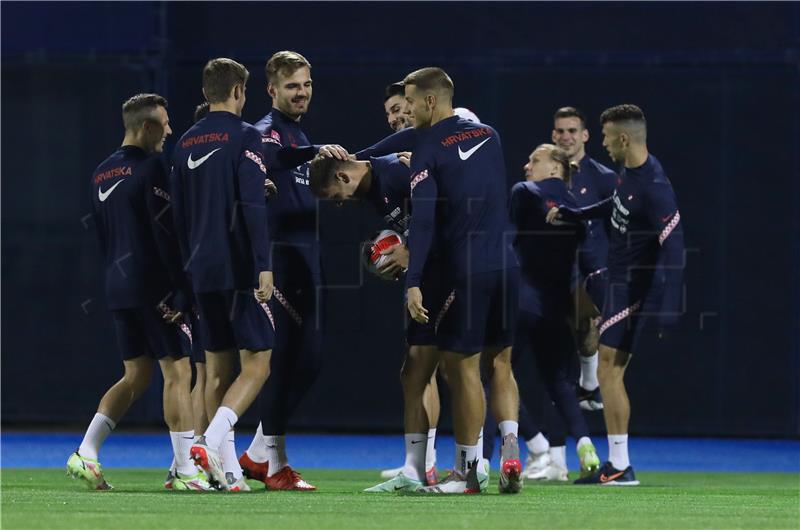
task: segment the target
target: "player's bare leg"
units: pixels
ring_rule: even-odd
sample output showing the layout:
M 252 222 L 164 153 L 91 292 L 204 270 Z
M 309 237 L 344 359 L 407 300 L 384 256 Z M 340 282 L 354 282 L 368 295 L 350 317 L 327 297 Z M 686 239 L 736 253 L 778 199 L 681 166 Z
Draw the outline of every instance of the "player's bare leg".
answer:
M 179 359 L 165 358 L 158 361 L 164 378 L 163 399 L 164 419 L 171 432 L 184 431 L 193 431 L 193 419 L 190 386 L 191 388 L 191 368 L 189 356 Z
M 439 350 L 433 346 L 411 346 L 408 351 L 401 372 L 401 381 L 403 390 L 404 404 L 405 460 L 402 470 L 387 481 L 365 490 L 369 493 L 383 493 L 401 491 L 413 491 L 426 484 L 426 458 L 429 428 L 429 417 L 424 405 L 424 395 L 436 371 L 440 355 Z
M 124 376 L 105 393 L 98 406 L 97 412 L 111 418 L 114 422 L 118 422 L 134 402 L 139 398 L 149 385 L 152 375 L 154 362 L 150 357 L 142 356 L 136 358 L 123 361 L 124 367 Z
M 480 378 L 480 354 L 468 355 L 445 351 L 442 355 L 445 361 L 444 365 L 453 401 L 453 420 L 454 434 L 458 458 L 454 464 L 455 470 L 466 476 L 469 466 L 478 460 L 477 448 L 478 438 L 483 424 L 486 411 L 486 404 Z
M 423 405 L 427 414 L 429 427 L 425 461 L 426 477 L 426 481 L 429 486 L 435 484 L 439 481 L 438 472 L 436 468 L 437 457 L 436 450 L 436 433 L 440 416 L 441 405 L 440 400 L 437 378 L 437 371 L 435 370 L 423 394 Z
M 236 350 L 225 350 L 216 352 L 206 351 L 206 373 L 204 393 L 205 410 L 208 418 L 213 418 L 225 395 L 232 383 L 235 377 L 235 362 Z
M 501 433 L 502 443 L 501 454 L 500 493 L 516 493 L 520 491 L 522 486 L 522 467 L 519 454 L 518 438 L 519 394 L 518 387 L 512 369 L 512 347 L 486 350 L 481 357 L 484 371 L 490 379 L 490 404 L 491 412 L 496 420 Z
M 600 344 L 599 352 L 598 376 L 601 390 L 603 394 L 605 406 L 603 410 L 608 435 L 609 451 L 609 460 L 601 466 L 598 472 L 593 475 L 576 480 L 577 484 L 607 484 L 630 485 L 634 486 L 639 484 L 631 467 L 628 454 L 628 429 L 630 414 L 630 405 L 624 383 L 624 374 L 631 357 L 630 353 Z
M 578 398 L 580 407 L 585 410 L 602 410 L 603 404 L 597 376 L 599 339 L 598 324 L 600 314 L 584 287 L 580 286 L 574 293 L 574 298 L 576 305 L 575 322 L 576 336 L 578 345 L 581 374 L 578 389 Z
M 236 379 L 225 389 L 225 383 L 228 379 L 227 374 L 232 372 L 233 360 L 228 352 L 207 352 L 206 405 L 211 405 L 218 394 L 223 393 L 220 405 L 213 416 L 203 436 L 191 449 L 192 457 L 197 465 L 207 471 L 214 481 L 227 489 L 229 486 L 218 451 L 222 443 L 227 441 L 228 436 L 239 417 L 254 401 L 268 377 L 272 350 L 253 352 L 244 349 L 240 353 L 241 371 Z
M 124 376 L 105 393 L 77 451 L 70 456 L 67 463 L 67 475 L 83 480 L 92 490 L 108 490 L 113 489 L 105 480 L 98 458 L 100 449 L 107 437 L 131 405 L 138 399 L 148 386 L 152 376 L 153 360 L 144 356 L 124 361 Z
M 191 396 L 194 424 L 194 429 L 196 433 L 204 432 L 208 425 L 209 420 L 205 404 L 206 363 L 195 363 L 196 376 L 195 377 L 195 383 L 191 391 Z

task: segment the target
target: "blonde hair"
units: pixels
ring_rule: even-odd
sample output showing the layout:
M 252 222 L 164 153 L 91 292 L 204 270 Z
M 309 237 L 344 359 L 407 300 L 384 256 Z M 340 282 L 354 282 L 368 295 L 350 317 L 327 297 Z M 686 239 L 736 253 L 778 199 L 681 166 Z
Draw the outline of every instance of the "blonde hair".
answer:
M 561 168 L 562 176 L 564 180 L 569 186 L 573 172 L 578 171 L 579 165 L 575 162 L 570 160 L 568 154 L 564 150 L 553 144 L 545 143 L 538 146 L 534 149 L 537 150 L 542 149 L 547 150 L 552 160 L 558 164 Z

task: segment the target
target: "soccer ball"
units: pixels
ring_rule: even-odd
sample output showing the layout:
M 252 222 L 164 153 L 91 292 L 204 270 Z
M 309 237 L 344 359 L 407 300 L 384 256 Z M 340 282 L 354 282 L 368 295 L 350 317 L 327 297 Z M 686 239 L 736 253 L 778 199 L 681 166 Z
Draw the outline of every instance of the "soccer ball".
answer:
M 396 271 L 392 273 L 381 273 L 378 269 L 387 262 L 387 257 L 380 253 L 398 245 L 403 245 L 403 239 L 397 232 L 390 230 L 383 230 L 374 237 L 362 244 L 362 258 L 366 269 L 382 279 L 389 280 L 395 280 L 400 276 L 400 271 Z

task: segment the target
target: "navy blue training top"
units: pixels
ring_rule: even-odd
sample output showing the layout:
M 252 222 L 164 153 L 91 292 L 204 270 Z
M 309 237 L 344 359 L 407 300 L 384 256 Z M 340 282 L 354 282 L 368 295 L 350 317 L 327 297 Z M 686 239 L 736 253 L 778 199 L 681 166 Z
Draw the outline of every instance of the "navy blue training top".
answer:
M 406 287 L 418 287 L 435 238 L 441 245 L 442 255 L 454 278 L 463 278 L 470 275 L 516 267 L 517 262 L 511 247 L 514 231 L 508 212 L 508 194 L 504 160 L 499 135 L 494 129 L 486 125 L 451 116 L 424 130 L 419 130 L 419 138 L 412 157 L 411 178 L 412 214 L 409 233 L 410 262 L 406 282 Z
M 258 272 L 271 270 L 264 186 L 266 170 L 261 153 L 261 136 L 255 128 L 234 114 L 222 111 L 215 111 L 196 123 L 180 139 L 173 154 L 171 181 L 175 224 L 186 269 L 189 274 L 194 291 L 199 293 L 256 287 Z
M 615 172 L 594 160 L 588 156 L 584 156 L 579 165 L 579 169 L 572 174 L 570 187 L 578 207 L 588 206 L 608 198 L 613 194 L 618 178 Z M 584 277 L 606 268 L 608 252 L 608 236 L 609 224 L 607 219 L 588 219 L 586 223 L 586 237 L 580 247 L 578 262 L 580 273 Z
M 585 234 L 585 226 L 579 221 L 569 222 L 561 221 L 554 225 L 546 223 L 546 215 L 550 208 L 560 205 L 575 207 L 577 203 L 561 178 L 550 178 L 537 182 L 522 182 L 515 184 L 511 191 L 511 217 L 517 231 L 514 243 L 514 249 L 519 260 L 521 277 L 519 307 L 536 315 L 563 318 L 569 316 L 572 269 L 575 263 L 577 249 Z
M 272 249 L 276 270 L 293 270 L 296 262 L 295 257 L 298 253 L 317 281 L 321 276 L 320 244 L 317 232 L 318 220 L 317 201 L 311 192 L 309 186 L 308 162 L 316 156 L 320 146 L 312 145 L 298 123 L 274 107 L 270 112 L 255 124 L 261 135 L 262 149 L 269 176 L 276 186 L 279 193 L 270 199 L 269 220 Z
M 98 237 L 104 264 L 104 283 L 108 306 L 112 310 L 138 307 L 163 302 L 183 310 L 187 302 L 185 280 L 182 273 L 180 257 L 169 211 L 170 199 L 165 168 L 159 156 L 146 154 L 141 148 L 133 146 L 122 146 L 101 163 L 92 174 L 92 202 Z M 171 301 L 169 294 L 181 295 Z
M 370 188 L 364 198 L 374 207 L 391 229 L 407 238 L 410 215 L 410 169 L 401 162 L 395 154 L 385 156 L 370 158 L 372 169 L 372 180 Z
M 564 209 L 561 216 L 568 218 L 573 215 L 582 219 L 595 218 L 609 215 L 611 224 L 608 269 L 610 282 L 649 286 L 654 278 L 653 272 L 658 267 L 664 271 L 664 282 L 658 321 L 663 325 L 675 324 L 682 309 L 683 289 L 683 271 L 685 263 L 685 249 L 682 224 L 674 190 L 660 163 L 653 155 L 649 155 L 644 164 L 636 168 L 621 168 L 617 186 L 612 197 L 594 205 L 577 210 Z

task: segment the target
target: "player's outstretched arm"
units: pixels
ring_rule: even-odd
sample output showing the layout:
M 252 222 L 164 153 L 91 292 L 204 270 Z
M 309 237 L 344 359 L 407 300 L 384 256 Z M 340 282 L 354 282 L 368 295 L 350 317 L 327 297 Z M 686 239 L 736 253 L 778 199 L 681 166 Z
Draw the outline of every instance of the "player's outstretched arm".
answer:
M 608 217 L 611 213 L 613 209 L 613 196 L 583 208 L 574 208 L 563 205 L 551 208 L 546 217 L 547 222 L 552 224 L 555 220 L 578 221 Z
M 372 157 L 377 157 L 405 151 L 413 151 L 417 141 L 417 133 L 415 129 L 410 127 L 394 133 L 375 144 L 356 153 L 356 160 L 366 160 Z

